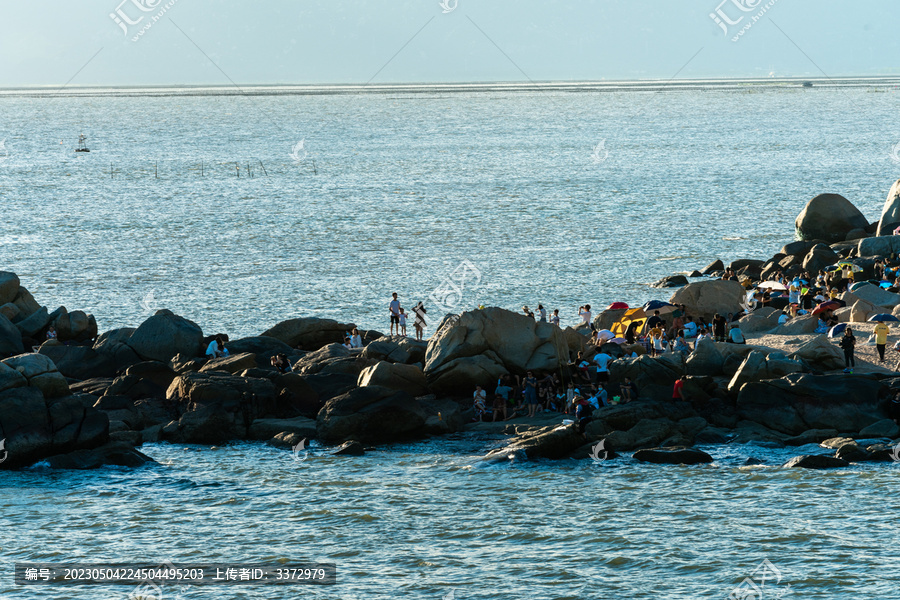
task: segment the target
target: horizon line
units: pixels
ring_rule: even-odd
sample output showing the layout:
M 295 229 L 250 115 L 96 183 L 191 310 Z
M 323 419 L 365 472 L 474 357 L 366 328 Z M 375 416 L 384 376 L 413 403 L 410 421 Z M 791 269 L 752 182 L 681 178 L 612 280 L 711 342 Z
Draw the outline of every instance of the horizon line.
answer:
M 900 84 L 900 75 L 860 76 L 806 77 L 800 76 L 720 78 L 659 79 L 511 81 L 469 82 L 363 83 L 264 83 L 227 85 L 219 84 L 198 84 L 108 85 L 102 84 L 58 86 L 52 85 L 0 87 L 0 97 L 56 95 L 124 95 L 137 92 L 146 95 L 162 91 L 169 95 L 243 95 L 256 93 L 262 95 L 293 95 L 386 93 L 398 91 L 427 93 L 432 92 L 536 91 L 567 91 L 576 92 L 634 90 L 645 88 L 670 88 L 707 86 L 714 87 L 744 86 L 749 85 L 766 86 L 785 85 L 845 87 Z

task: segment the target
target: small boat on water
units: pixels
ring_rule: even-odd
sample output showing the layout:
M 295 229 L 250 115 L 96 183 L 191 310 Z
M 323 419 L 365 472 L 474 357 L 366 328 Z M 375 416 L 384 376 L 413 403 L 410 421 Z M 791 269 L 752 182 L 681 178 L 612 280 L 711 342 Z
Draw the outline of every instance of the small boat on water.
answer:
M 86 145 L 86 135 L 80 134 L 78 142 L 78 146 L 75 150 L 75 152 L 90 152 Z

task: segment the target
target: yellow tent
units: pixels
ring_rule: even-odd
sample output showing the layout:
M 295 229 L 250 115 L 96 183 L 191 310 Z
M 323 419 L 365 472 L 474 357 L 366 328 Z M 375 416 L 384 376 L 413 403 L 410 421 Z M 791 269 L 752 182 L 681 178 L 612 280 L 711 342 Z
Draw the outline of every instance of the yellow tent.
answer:
M 635 308 L 627 311 L 619 321 L 614 324 L 610 329 L 617 337 L 625 337 L 625 333 L 630 325 L 633 323 L 637 323 L 636 333 L 639 333 L 647 320 L 647 316 L 642 308 Z

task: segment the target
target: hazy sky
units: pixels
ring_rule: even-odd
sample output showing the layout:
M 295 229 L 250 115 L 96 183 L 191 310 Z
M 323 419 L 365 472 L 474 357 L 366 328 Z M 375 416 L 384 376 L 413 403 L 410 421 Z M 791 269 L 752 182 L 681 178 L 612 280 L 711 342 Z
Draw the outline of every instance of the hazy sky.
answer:
M 713 0 L 445 0 L 446 14 L 437 0 L 259 0 L 255 1 L 217 0 L 0 0 L 0 87 L 38 85 L 92 85 L 229 84 L 229 78 L 238 83 L 358 83 L 577 80 L 722 77 L 900 75 L 900 35 L 896 30 L 900 9 L 898 0 L 865 0 L 856 4 L 835 0 Z M 131 40 L 162 10 L 164 14 L 135 41 Z M 735 43 L 731 38 L 751 22 L 752 26 Z M 727 33 L 709 16 L 717 10 Z M 118 12 L 121 27 L 109 15 Z M 752 17 L 766 11 L 754 24 Z

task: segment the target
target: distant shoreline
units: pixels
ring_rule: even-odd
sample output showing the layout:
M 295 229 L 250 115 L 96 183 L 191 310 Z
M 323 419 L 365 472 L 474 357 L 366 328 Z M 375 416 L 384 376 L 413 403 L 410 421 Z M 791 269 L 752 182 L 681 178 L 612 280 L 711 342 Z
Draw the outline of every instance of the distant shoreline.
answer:
M 413 94 L 502 92 L 569 92 L 573 93 L 596 92 L 637 92 L 715 90 L 731 91 L 749 88 L 831 88 L 900 86 L 900 76 L 870 77 L 807 78 L 801 77 L 777 78 L 645 80 L 548 82 L 499 82 L 380 84 L 311 84 L 295 85 L 275 84 L 263 85 L 189 86 L 44 86 L 0 88 L 0 98 L 13 97 L 105 97 L 229 96 L 328 95 L 378 94 L 408 93 Z

